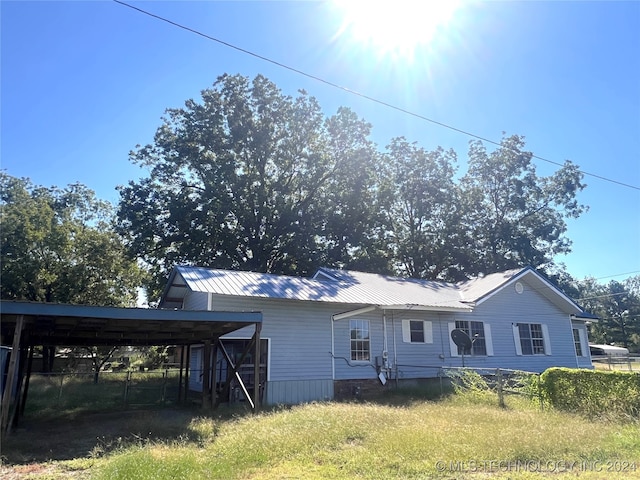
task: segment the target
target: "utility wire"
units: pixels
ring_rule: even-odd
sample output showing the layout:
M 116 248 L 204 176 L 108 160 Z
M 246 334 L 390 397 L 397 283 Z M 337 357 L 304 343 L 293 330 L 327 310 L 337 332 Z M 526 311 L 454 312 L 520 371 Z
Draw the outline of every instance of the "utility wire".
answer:
M 113 0 L 114 2 L 184 30 L 256 58 L 322 83 L 350 94 L 355 95 L 375 103 L 442 127 L 465 135 L 500 147 L 505 148 L 501 143 L 432 119 L 422 115 L 345 87 L 264 56 L 229 43 L 168 19 L 131 5 L 120 0 Z M 582 170 L 579 170 L 583 175 L 592 177 L 628 188 L 640 191 L 640 186 L 633 185 Z M 545 158 L 532 153 L 532 157 L 541 161 L 562 167 L 562 163 Z

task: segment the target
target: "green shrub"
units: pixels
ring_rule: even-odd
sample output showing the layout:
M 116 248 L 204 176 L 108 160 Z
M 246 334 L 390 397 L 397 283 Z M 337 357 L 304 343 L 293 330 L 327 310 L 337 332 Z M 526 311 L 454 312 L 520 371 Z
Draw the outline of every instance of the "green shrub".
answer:
M 550 368 L 541 375 L 541 393 L 544 402 L 560 410 L 571 411 L 593 417 L 640 417 L 640 375 L 632 372 L 588 370 L 584 369 Z

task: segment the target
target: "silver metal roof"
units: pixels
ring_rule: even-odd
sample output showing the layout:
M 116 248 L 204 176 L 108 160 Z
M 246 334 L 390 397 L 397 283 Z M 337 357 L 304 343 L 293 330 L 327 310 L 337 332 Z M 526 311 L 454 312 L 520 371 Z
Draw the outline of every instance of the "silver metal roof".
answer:
M 527 287 L 546 297 L 563 311 L 573 315 L 586 315 L 583 309 L 545 278 L 530 267 L 491 274 L 457 284 L 425 280 L 388 276 L 354 271 L 320 268 L 313 278 L 295 277 L 251 272 L 222 270 L 185 266 L 178 266 L 173 271 L 162 298 L 161 306 L 179 308 L 187 290 L 224 295 L 323 302 L 361 306 L 377 306 L 392 310 L 417 309 L 439 311 L 470 311 L 500 290 L 520 280 L 526 281 Z
M 170 284 L 165 292 L 163 304 L 184 296 L 185 287 L 193 291 L 226 295 L 311 301 L 358 305 L 375 305 L 399 308 L 421 307 L 436 310 L 470 310 L 470 306 L 463 303 L 457 285 L 349 271 L 321 269 L 325 273 L 337 272 L 331 280 L 324 280 L 240 271 L 219 270 L 194 267 L 178 266 L 173 273 Z

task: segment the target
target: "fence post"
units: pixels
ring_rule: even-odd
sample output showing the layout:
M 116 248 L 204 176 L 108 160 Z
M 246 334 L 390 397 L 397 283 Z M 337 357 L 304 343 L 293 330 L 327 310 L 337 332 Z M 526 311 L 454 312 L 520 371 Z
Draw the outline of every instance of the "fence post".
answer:
M 60 384 L 58 398 L 58 406 L 60 406 L 61 402 L 62 393 L 63 387 L 64 377 L 64 373 L 61 373 L 59 374 L 60 378 Z
M 128 400 L 129 386 L 131 375 L 131 370 L 128 370 L 127 373 L 125 381 L 124 396 L 124 402 L 125 408 L 128 404 Z
M 541 374 L 537 374 L 536 379 L 537 377 L 537 387 L 538 395 L 541 411 L 544 411 L 544 407 L 542 389 L 541 378 Z
M 162 396 L 161 401 L 162 405 L 165 405 L 166 395 L 166 390 L 168 378 L 168 369 L 165 369 L 165 372 L 163 372 L 163 379 Z
M 506 407 L 505 406 L 504 400 L 503 383 L 503 376 L 501 371 L 500 368 L 497 368 L 496 371 L 498 395 L 498 399 L 499 405 L 502 408 Z

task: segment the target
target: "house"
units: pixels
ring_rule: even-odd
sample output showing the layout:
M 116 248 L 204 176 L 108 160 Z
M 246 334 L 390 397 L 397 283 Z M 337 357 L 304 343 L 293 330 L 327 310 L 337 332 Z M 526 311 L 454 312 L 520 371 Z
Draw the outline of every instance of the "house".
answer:
M 586 324 L 594 318 L 532 267 L 496 273 L 458 284 L 394 277 L 360 272 L 322 268 L 311 278 L 178 266 L 172 272 L 159 305 L 163 308 L 182 308 L 190 310 L 258 311 L 262 313 L 261 382 L 264 387 L 262 402 L 290 404 L 341 397 L 360 389 L 378 387 L 390 380 L 397 383 L 437 377 L 444 367 L 461 366 L 514 369 L 539 372 L 553 366 L 592 368 Z M 242 329 L 222 337 L 227 358 L 237 358 L 252 335 Z M 202 390 L 202 351 L 194 347 L 190 360 L 192 390 Z M 461 329 L 473 342 L 467 353 L 453 341 L 450 333 Z M 215 373 L 218 379 L 226 377 L 229 366 L 218 351 Z M 249 358 L 244 368 L 253 373 L 255 359 Z

